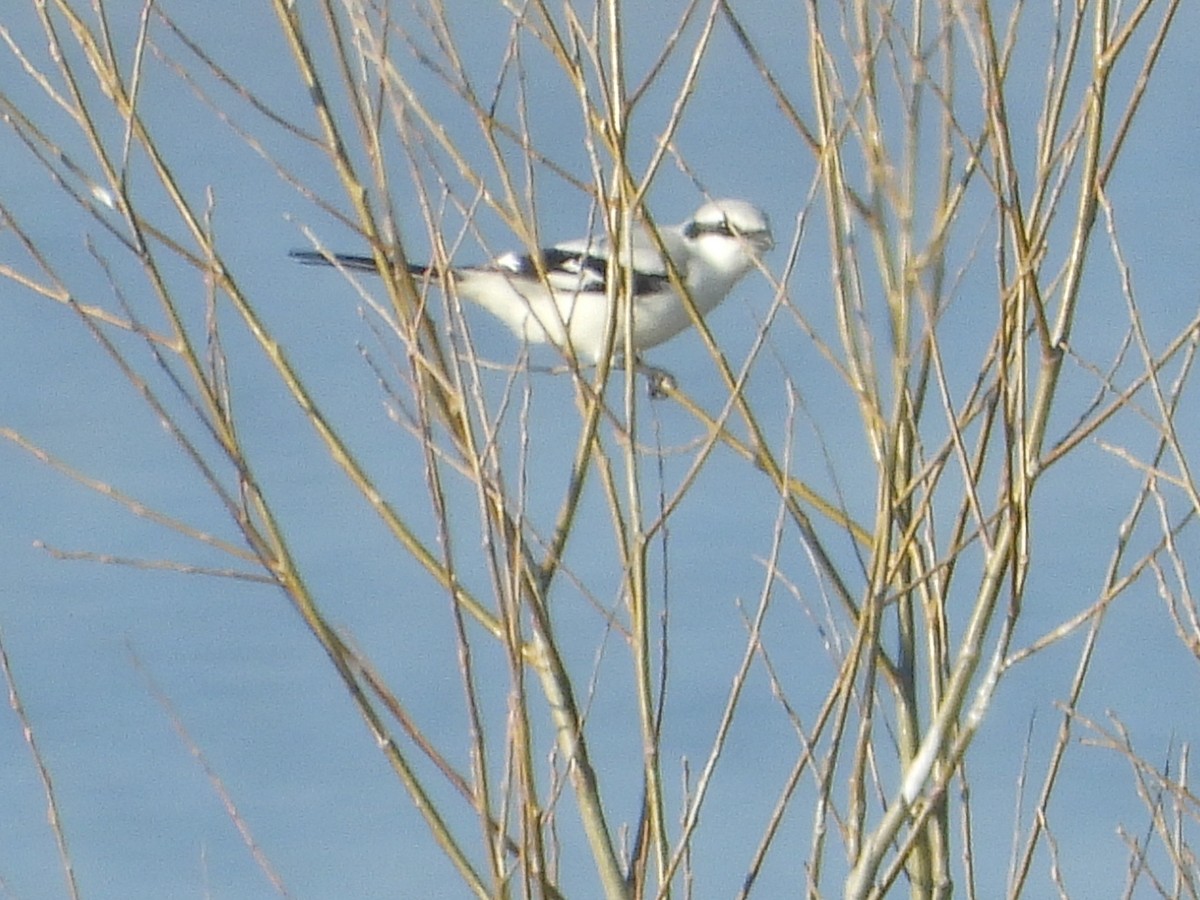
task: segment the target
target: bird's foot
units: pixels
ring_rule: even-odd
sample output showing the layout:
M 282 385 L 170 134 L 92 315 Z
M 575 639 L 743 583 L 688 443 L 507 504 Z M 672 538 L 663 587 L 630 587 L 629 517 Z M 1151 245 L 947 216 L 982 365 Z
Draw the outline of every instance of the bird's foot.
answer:
M 637 370 L 647 378 L 648 395 L 652 399 L 664 399 L 677 389 L 677 383 L 675 378 L 669 371 L 637 361 Z

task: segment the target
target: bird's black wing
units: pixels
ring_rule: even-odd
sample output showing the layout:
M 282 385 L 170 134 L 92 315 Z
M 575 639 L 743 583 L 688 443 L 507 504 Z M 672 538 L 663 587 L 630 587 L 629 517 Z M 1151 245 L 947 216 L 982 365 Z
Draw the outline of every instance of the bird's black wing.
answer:
M 509 273 L 522 278 L 537 279 L 543 271 L 551 287 L 578 293 L 606 293 L 609 261 L 606 257 L 594 253 L 558 246 L 541 250 L 536 258 L 529 255 L 506 254 L 498 258 L 489 268 Z M 658 292 L 669 287 L 669 277 L 663 272 L 647 272 L 635 270 L 633 274 L 633 289 L 635 296 Z M 618 265 L 616 271 L 621 283 L 626 279 L 625 267 Z

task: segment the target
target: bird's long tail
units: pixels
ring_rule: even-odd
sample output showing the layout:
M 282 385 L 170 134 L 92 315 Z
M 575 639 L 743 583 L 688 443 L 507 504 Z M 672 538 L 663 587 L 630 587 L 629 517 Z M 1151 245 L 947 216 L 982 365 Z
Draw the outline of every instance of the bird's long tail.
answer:
M 343 268 L 347 270 L 378 274 L 378 269 L 374 256 L 334 253 L 312 250 L 292 250 L 289 255 L 294 259 L 306 265 L 328 266 Z M 409 263 L 406 268 L 412 275 L 420 277 L 427 275 L 436 276 L 436 271 L 427 266 Z

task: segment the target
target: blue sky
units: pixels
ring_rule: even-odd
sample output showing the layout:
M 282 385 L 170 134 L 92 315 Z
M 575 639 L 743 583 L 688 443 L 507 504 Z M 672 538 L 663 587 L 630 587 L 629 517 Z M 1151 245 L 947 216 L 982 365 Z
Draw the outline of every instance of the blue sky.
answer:
M 227 559 L 133 515 L 6 442 L 0 441 L 0 633 L 37 740 L 53 775 L 76 874 L 88 897 L 260 896 L 271 892 L 188 742 L 195 742 L 291 892 L 298 896 L 462 896 L 460 884 L 411 808 L 320 649 L 281 595 L 265 586 L 201 575 L 56 559 L 34 541 L 67 550 L 222 567 Z M 377 339 L 355 293 L 336 273 L 300 268 L 286 258 L 310 227 L 331 246 L 358 251 L 357 237 L 307 202 L 155 59 L 145 80 L 144 116 L 196 202 L 211 188 L 218 240 L 228 264 L 317 399 L 388 495 L 436 539 L 418 445 L 393 422 L 364 352 L 384 363 L 397 348 Z M 443 592 L 397 547 L 334 465 L 235 316 L 221 310 L 241 432 L 312 587 L 334 624 L 356 640 L 460 766 L 467 765 L 460 683 Z M 231 526 L 184 456 L 70 310 L 1 280 L 0 421 L 81 471 L 200 528 L 232 538 Z M 730 452 L 717 450 L 672 522 L 668 546 L 672 684 L 664 744 L 670 799 L 679 803 L 679 759 L 703 760 L 744 645 L 743 609 L 757 602 L 779 503 L 772 489 Z M 788 294 L 823 340 L 836 339 L 822 204 L 807 205 L 816 164 L 721 23 L 676 144 L 703 185 L 714 194 L 750 198 L 770 212 L 779 244 L 767 264 L 778 273 L 800 226 L 800 251 Z M 1124 252 L 1132 266 L 1150 345 L 1159 350 L 1197 311 L 1197 121 L 1191 101 L 1200 17 L 1184 7 L 1110 189 Z M 1143 419 L 1129 413 L 1040 485 L 1035 566 L 1015 644 L 1030 642 L 1093 601 L 1139 477 L 1111 448 L 1145 454 L 1153 435 Z M 771 330 L 770 356 L 756 367 L 749 393 L 798 476 L 827 491 L 837 482 L 857 516 L 870 511 L 875 481 L 850 393 L 786 312 Z M 1121 597 L 1108 614 L 1083 709 L 1099 720 L 1111 709 L 1130 725 L 1141 752 L 1163 763 L 1197 732 L 1195 660 L 1180 644 L 1149 578 Z M 997 842 L 978 875 L 983 896 L 1002 886 L 1027 733 L 1037 785 L 1082 642 L 1078 634 L 1005 677 L 968 762 L 981 844 Z M 715 783 L 695 859 L 698 897 L 734 893 L 799 746 L 762 670 L 755 669 Z M 142 310 L 155 310 L 132 260 L 71 204 L 7 129 L 0 130 L 0 199 L 84 301 L 118 307 L 85 242 L 90 234 Z M 1082 746 L 1069 755 L 1055 809 L 1068 887 L 1084 896 L 1121 883 L 1125 861 L 1114 829 L 1147 829 L 1125 762 L 1112 752 Z M 589 719 L 616 823 L 633 821 L 639 796 L 637 734 L 630 726 L 627 658 L 584 597 L 563 583 L 555 600 L 569 657 L 583 684 L 595 666 L 599 687 Z M 62 883 L 41 789 L 15 715 L 0 716 L 0 895 L 55 896 Z M 274 108 L 315 130 L 308 100 L 268 11 L 231 3 L 226 17 L 167 3 L 203 45 Z M 777 596 L 767 622 L 773 659 L 805 718 L 837 672 L 817 615 L 823 602 L 799 540 L 790 532 L 780 560 L 800 585 L 798 597 Z M 567 379 L 530 375 L 529 519 L 548 532 L 573 453 L 578 418 Z M 587 176 L 576 103 L 537 48 L 526 47 L 534 132 L 566 167 Z M 802 114 L 812 115 L 801 11 L 749 2 L 736 7 Z M 1124 303 L 1102 229 L 1073 345 L 1084 358 L 1107 365 L 1126 330 Z M 616 601 L 612 529 L 595 481 L 567 564 L 608 605 Z M 771 302 L 771 287 L 752 274 L 707 321 L 732 361 L 744 360 Z M 641 441 L 664 445 L 663 489 L 676 489 L 702 432 L 693 418 L 666 402 L 641 406 Z M 990 335 L 996 300 L 968 279 L 940 332 L 950 363 L 969 366 Z M 483 83 L 500 67 L 511 17 L 499 7 L 479 4 L 479 16 L 459 22 L 465 64 Z M 698 338 L 686 334 L 652 353 L 707 409 L 719 409 L 725 394 Z M 338 197 L 335 177 L 321 154 L 235 105 L 272 153 L 323 196 Z M 88 171 L 88 147 L 3 51 L 0 84 Z M 811 825 L 808 804 L 798 799 L 760 886 L 762 896 L 795 891 Z M 488 158 L 465 109 L 407 54 L 397 53 L 404 72 L 478 165 Z M 579 192 L 542 173 L 538 181 L 542 237 L 573 236 L 586 220 Z M 630 72 L 642 73 L 674 21 L 661 4 L 627 5 Z M 410 254 L 428 255 L 429 235 L 410 188 L 408 164 L 392 146 L 393 204 Z M 683 221 L 703 200 L 690 179 L 668 161 L 649 196 L 661 221 Z M 511 365 L 522 350 L 505 328 L 468 309 L 465 322 L 482 357 Z M 1094 375 L 1069 365 L 1051 438 L 1070 427 L 1096 389 Z M 652 91 L 634 120 L 630 155 L 645 160 L 672 96 Z M 1010 79 L 1040 87 L 1048 38 L 1031 22 Z M 459 547 L 478 546 L 478 509 L 467 485 L 449 482 Z M 467 262 L 513 243 L 495 215 L 478 217 L 482 240 L 460 248 Z M 195 321 L 203 321 L 204 288 L 184 265 L 164 269 Z M 19 4 L 3 23 L 25 47 L 44 48 L 31 4 Z M 597 896 L 586 856 L 566 857 L 568 896 Z M 28 271 L 29 261 L 11 232 L 0 230 L 0 263 Z M 128 53 L 138 21 L 134 7 L 117 11 L 117 44 Z M 149 212 L 168 217 L 144 169 L 133 168 Z M 565 845 L 582 853 L 573 806 L 559 815 Z M 504 721 L 504 681 L 487 687 L 491 723 Z M 798 384 L 796 423 L 790 423 L 781 372 Z M 148 354 L 126 343 L 159 389 L 165 385 Z M 322 33 L 314 8 L 300 3 L 315 42 Z M 1184 445 L 1195 442 L 1195 415 L 1181 415 Z M 656 490 L 656 463 L 647 456 L 643 478 Z M 521 430 L 514 413 L 502 432 L 511 441 Z M 506 376 L 498 372 L 487 388 L 498 399 Z M 486 590 L 483 566 L 463 570 Z M 667 83 L 678 83 L 684 61 L 672 62 Z M 995 251 L 985 236 L 976 251 L 985 261 Z M 977 233 L 959 234 L 964 258 Z M 157 23 L 154 37 L 180 53 Z M 101 126 L 119 147 L 114 119 Z M 852 566 L 848 540 L 834 548 Z

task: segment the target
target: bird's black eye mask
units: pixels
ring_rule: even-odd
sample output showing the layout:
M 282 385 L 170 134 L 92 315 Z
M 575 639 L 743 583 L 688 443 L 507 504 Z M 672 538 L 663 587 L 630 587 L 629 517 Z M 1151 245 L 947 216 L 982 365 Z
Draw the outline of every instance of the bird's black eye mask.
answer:
M 718 222 L 708 223 L 691 222 L 684 228 L 684 235 L 691 240 L 702 234 L 716 234 L 729 237 L 736 236 L 738 233 L 725 218 Z

